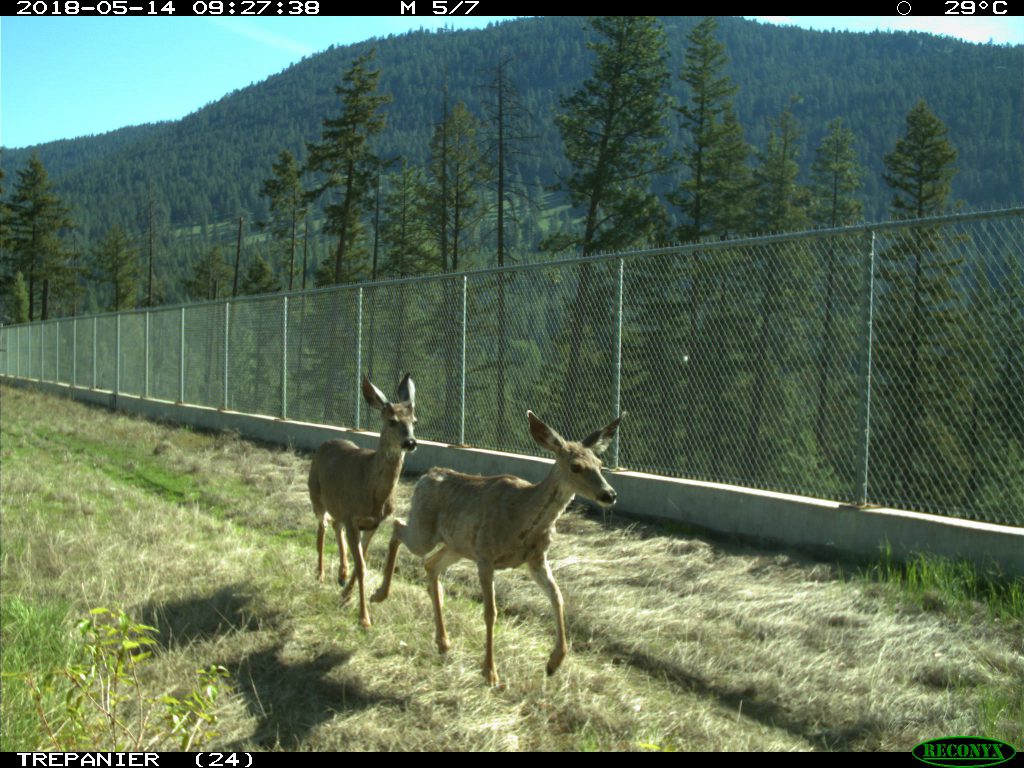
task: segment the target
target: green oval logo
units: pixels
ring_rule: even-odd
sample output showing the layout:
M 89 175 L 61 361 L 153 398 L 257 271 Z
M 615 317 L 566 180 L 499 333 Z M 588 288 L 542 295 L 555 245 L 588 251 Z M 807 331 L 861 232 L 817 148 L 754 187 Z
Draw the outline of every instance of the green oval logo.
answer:
M 997 765 L 1013 759 L 1017 751 L 1010 745 L 998 740 L 988 738 L 960 736 L 934 739 L 920 743 L 912 751 L 914 757 L 928 764 L 945 768 L 980 768 Z

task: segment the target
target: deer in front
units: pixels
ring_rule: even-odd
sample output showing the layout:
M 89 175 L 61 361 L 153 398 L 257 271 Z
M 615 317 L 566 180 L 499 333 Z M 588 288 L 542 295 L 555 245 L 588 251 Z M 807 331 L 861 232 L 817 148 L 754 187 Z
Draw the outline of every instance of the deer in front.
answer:
M 382 521 L 392 513 L 394 492 L 402 470 L 406 453 L 416 449 L 414 408 L 415 386 L 410 374 L 406 374 L 397 388 L 397 402 L 393 403 L 364 375 L 362 382 L 362 394 L 370 407 L 380 412 L 384 422 L 377 450 L 361 449 L 349 440 L 331 440 L 321 445 L 313 457 L 308 481 L 310 497 L 318 524 L 317 541 L 319 582 L 324 580 L 323 548 L 327 525 L 332 523 L 340 557 L 338 581 L 343 587 L 342 602 L 349 600 L 355 582 L 349 579 L 346 541 L 355 561 L 355 574 L 359 584 L 360 618 L 363 626 L 369 628 L 371 624 L 364 595 L 365 557 L 371 538 Z M 360 530 L 364 539 L 360 547 Z
M 492 686 L 498 683 L 493 653 L 493 629 L 496 612 L 493 581 L 495 570 L 527 564 L 532 577 L 548 596 L 555 613 L 557 637 L 546 667 L 548 676 L 556 672 L 567 652 L 563 600 L 547 559 L 554 523 L 577 493 L 608 508 L 616 501 L 616 492 L 602 476 L 599 455 L 609 446 L 624 414 L 580 442 L 569 442 L 528 410 L 530 434 L 539 445 L 555 454 L 555 462 L 547 478 L 537 484 L 509 475 L 484 477 L 468 475 L 444 468 L 433 467 L 416 483 L 407 522 L 395 521 L 382 584 L 370 600 L 378 603 L 388 597 L 399 546 L 403 544 L 416 555 L 425 556 L 439 544 L 443 545 L 424 561 L 435 615 L 436 643 L 440 653 L 446 653 L 450 645 L 443 618 L 443 589 L 439 580 L 446 569 L 463 557 L 476 562 L 483 594 L 486 643 L 483 675 Z

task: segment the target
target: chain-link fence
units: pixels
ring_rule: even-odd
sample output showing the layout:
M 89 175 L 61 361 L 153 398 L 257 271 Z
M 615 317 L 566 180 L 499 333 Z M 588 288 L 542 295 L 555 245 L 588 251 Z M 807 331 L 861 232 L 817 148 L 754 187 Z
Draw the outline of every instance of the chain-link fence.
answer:
M 0 368 L 9 375 L 305 421 L 375 429 L 378 422 L 361 400 L 359 382 L 363 370 L 389 394 L 407 370 L 417 383 L 418 437 L 523 453 L 542 453 L 529 437 L 524 411 L 531 409 L 574 440 L 609 422 L 622 408 L 629 411 L 607 463 L 648 472 L 1024 526 L 1024 208 L 1004 211 L 670 248 L 588 259 L 342 287 L 284 295 L 45 322 L 3 329 Z

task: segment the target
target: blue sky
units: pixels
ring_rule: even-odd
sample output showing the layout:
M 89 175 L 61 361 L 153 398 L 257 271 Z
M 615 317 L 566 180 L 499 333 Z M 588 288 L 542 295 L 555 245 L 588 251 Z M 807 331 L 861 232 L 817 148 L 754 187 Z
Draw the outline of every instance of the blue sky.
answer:
M 394 16 L 378 17 L 248 18 L 230 17 L 129 18 L 97 17 L 3 17 L 0 21 L 0 146 L 19 147 L 65 138 L 101 133 L 129 125 L 181 118 L 232 91 L 260 81 L 333 44 L 346 44 L 420 28 L 436 29 L 444 22 L 432 16 Z M 952 35 L 973 42 L 1024 43 L 1024 18 L 882 17 L 763 17 L 751 17 L 769 23 L 790 23 L 809 28 L 866 31 L 877 29 L 910 29 Z M 444 21 L 463 27 L 480 27 L 507 17 L 447 17 Z

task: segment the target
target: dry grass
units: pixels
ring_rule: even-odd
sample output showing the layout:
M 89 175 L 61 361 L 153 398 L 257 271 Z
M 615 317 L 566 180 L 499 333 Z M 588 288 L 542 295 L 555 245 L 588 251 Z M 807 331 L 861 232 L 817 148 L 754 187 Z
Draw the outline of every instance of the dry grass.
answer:
M 0 554 L 3 592 L 28 604 L 73 606 L 58 631 L 67 631 L 76 616 L 93 606 L 121 607 L 160 630 L 161 648 L 147 685 L 172 691 L 198 667 L 218 662 L 231 671 L 235 691 L 219 704 L 221 748 L 237 749 L 388 750 L 498 750 L 671 749 L 704 750 L 908 749 L 924 739 L 963 733 L 1022 739 L 1015 696 L 1024 677 L 1024 644 L 1019 620 L 981 620 L 892 600 L 880 586 L 846 579 L 830 564 L 668 533 L 650 526 L 606 526 L 576 510 L 561 520 L 550 556 L 566 601 L 571 654 L 553 679 L 543 673 L 555 633 L 548 601 L 523 571 L 498 573 L 496 655 L 504 687 L 491 691 L 482 680 L 483 621 L 476 571 L 469 562 L 452 567 L 446 582 L 451 652 L 443 658 L 434 650 L 432 614 L 419 561 L 403 550 L 391 599 L 373 611 L 374 629 L 360 630 L 355 604 L 340 606 L 337 584 L 316 585 L 315 526 L 305 487 L 308 457 L 224 435 L 210 435 L 159 425 L 16 389 L 2 388 L 3 536 Z M 4 681 L 5 750 L 32 746 L 12 741 L 13 682 Z M 371 592 L 379 578 L 389 530 L 375 539 L 369 558 Z

